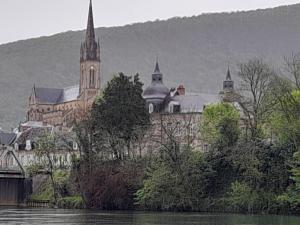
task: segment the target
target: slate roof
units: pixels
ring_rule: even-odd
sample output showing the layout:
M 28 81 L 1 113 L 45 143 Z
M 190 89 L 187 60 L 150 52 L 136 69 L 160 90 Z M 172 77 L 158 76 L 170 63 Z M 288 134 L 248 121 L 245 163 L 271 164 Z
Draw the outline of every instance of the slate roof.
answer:
M 52 128 L 50 127 L 32 127 L 20 133 L 19 137 L 17 138 L 16 143 L 21 144 L 26 144 L 26 141 L 29 140 L 34 141 L 40 137 L 52 131 Z
M 169 90 L 164 84 L 160 83 L 154 83 L 147 87 L 143 94 L 143 98 L 148 99 L 163 99 L 168 95 L 170 91 Z
M 219 95 L 215 94 L 199 93 L 187 93 L 184 95 L 174 95 L 176 96 L 170 98 L 170 101 L 174 101 L 179 103 L 180 105 L 180 111 L 184 113 L 189 112 L 203 112 L 205 106 L 210 104 L 220 102 L 220 98 Z
M 0 132 L 0 144 L 3 145 L 9 146 L 10 145 L 13 143 L 17 136 L 15 133 L 12 133 Z
M 79 94 L 79 85 L 75 85 L 77 86 L 68 87 L 63 89 L 51 88 L 36 87 L 34 90 L 35 92 L 35 96 L 38 103 L 47 104 L 57 104 L 71 101 L 76 100 Z

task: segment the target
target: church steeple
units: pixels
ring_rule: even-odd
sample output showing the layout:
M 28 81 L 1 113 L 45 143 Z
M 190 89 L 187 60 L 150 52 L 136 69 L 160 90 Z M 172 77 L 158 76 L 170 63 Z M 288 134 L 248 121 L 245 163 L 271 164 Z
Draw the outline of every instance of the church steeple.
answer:
M 223 82 L 223 91 L 226 92 L 230 92 L 234 90 L 234 82 L 231 77 L 231 74 L 229 66 L 228 65 L 227 75 L 226 73 L 226 78 Z
M 157 58 L 156 63 L 154 73 L 160 73 L 159 62 L 158 64 L 158 60 Z
M 80 56 L 81 61 L 88 60 L 100 61 L 100 47 L 99 42 L 96 42 L 94 24 L 93 15 L 92 0 L 90 0 L 89 11 L 88 16 L 88 20 L 86 32 L 85 42 L 82 44 L 81 49 L 81 58 Z
M 227 75 L 226 76 L 226 80 L 231 81 L 232 79 L 231 78 L 231 74 L 229 66 L 228 65 Z
M 154 72 L 152 75 L 152 83 L 163 83 L 163 75 L 160 71 L 158 59 L 156 61 Z
M 92 45 L 95 41 L 95 37 L 94 24 L 93 15 L 92 0 L 90 0 L 89 10 L 88 19 L 86 34 L 86 40 L 85 40 L 87 47 L 91 47 Z
M 88 18 L 86 33 L 84 42 L 81 44 L 80 51 L 80 80 L 79 95 L 79 99 L 80 99 L 84 109 L 87 109 L 93 102 L 95 98 L 100 92 L 101 83 L 100 74 L 100 47 L 99 40 L 100 39 L 96 40 L 95 31 L 94 25 L 93 14 L 92 0 L 90 0 Z

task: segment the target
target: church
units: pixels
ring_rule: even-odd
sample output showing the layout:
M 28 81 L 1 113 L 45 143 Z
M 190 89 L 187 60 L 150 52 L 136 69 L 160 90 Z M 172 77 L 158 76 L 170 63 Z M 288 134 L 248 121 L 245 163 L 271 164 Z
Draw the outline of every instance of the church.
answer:
M 80 84 L 73 86 L 60 89 L 61 88 L 49 88 L 37 87 L 34 85 L 32 92 L 29 98 L 29 105 L 27 115 L 27 121 L 38 121 L 48 125 L 51 125 L 55 127 L 70 127 L 76 119 L 90 108 L 96 97 L 100 92 L 101 81 L 100 78 L 100 46 L 99 41 L 96 41 L 94 26 L 93 15 L 92 2 L 90 2 L 87 27 L 85 41 L 81 44 L 80 53 Z
M 47 88 L 34 86 L 31 94 L 29 98 L 29 105 L 27 115 L 27 121 L 24 126 L 29 126 L 34 123 L 39 123 L 45 126 L 52 126 L 60 129 L 72 127 L 73 123 L 78 120 L 90 109 L 95 99 L 101 93 L 100 54 L 100 42 L 96 40 L 93 17 L 92 1 L 90 1 L 87 26 L 85 39 L 80 48 L 80 84 L 74 86 L 63 88 Z M 231 95 L 234 91 L 234 83 L 231 77 L 229 68 L 226 76 L 226 80 L 223 83 L 223 90 L 219 93 L 214 94 L 200 93 L 189 93 L 182 84 L 175 88 L 169 88 L 164 85 L 163 80 L 163 75 L 160 69 L 158 60 L 157 60 L 154 71 L 151 77 L 151 84 L 144 90 L 143 97 L 146 101 L 146 106 L 150 114 L 181 114 L 192 113 L 201 114 L 205 106 L 209 104 L 224 101 L 232 102 Z

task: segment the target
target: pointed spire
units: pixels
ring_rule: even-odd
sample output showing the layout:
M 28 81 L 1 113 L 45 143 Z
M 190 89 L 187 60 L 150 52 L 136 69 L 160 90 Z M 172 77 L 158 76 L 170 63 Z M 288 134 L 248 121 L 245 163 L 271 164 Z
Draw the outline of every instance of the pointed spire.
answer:
M 34 82 L 33 89 L 33 93 L 35 97 L 36 95 L 36 86 Z
M 83 44 L 83 50 L 81 54 L 81 61 L 88 60 L 93 60 L 100 61 L 100 47 L 96 40 L 95 35 L 94 22 L 93 17 L 93 13 L 92 0 L 90 0 L 89 10 L 88 17 L 88 21 L 87 25 L 85 41 Z
M 226 80 L 231 81 L 232 79 L 231 78 L 231 74 L 229 64 L 228 66 L 227 75 L 226 76 Z
M 158 60 L 158 56 L 156 59 L 156 63 L 154 73 L 160 73 L 159 63 Z
M 94 24 L 93 15 L 92 0 L 90 0 L 89 10 L 88 21 L 86 33 L 86 44 L 88 48 L 92 46 L 92 45 L 95 41 L 95 37 Z

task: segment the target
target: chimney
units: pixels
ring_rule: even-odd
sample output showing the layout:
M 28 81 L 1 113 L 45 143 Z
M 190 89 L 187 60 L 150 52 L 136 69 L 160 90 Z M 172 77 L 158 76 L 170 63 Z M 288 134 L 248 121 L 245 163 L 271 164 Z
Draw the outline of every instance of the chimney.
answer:
M 178 95 L 185 95 L 185 87 L 183 85 L 179 85 L 179 87 L 177 89 Z

